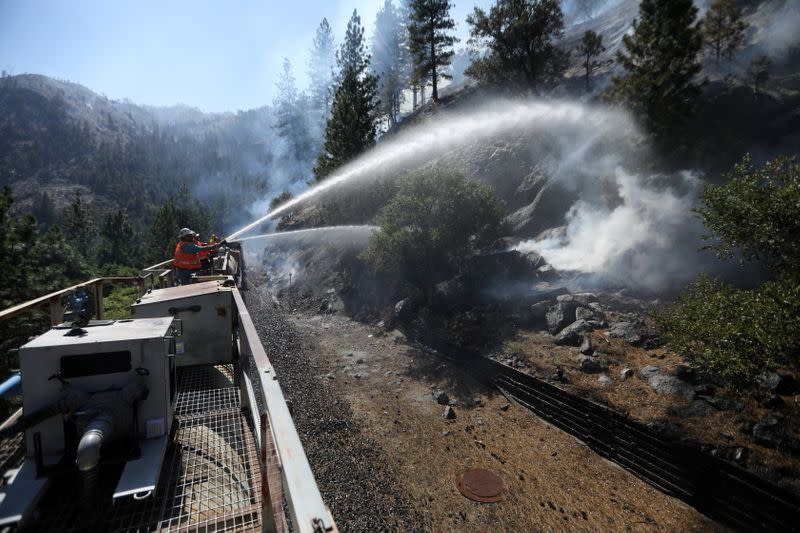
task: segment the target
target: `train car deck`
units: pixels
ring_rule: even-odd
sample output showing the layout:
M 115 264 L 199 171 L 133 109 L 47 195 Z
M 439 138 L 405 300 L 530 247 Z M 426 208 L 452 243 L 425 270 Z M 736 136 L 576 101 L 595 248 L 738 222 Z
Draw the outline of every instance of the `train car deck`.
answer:
M 111 496 L 122 466 L 111 464 L 102 466 L 100 503 L 89 508 L 83 503 L 80 480 L 74 475 L 66 475 L 55 479 L 33 517 L 21 531 L 104 531 L 146 532 L 165 531 L 237 532 L 262 531 L 262 478 L 253 428 L 243 410 L 238 389 L 235 382 L 233 365 L 187 367 L 180 369 L 176 407 L 170 441 L 162 467 L 161 480 L 155 494 L 140 500 L 129 498 L 113 504 Z M 0 446 L 0 459 L 4 457 L 22 459 L 21 438 L 17 436 Z

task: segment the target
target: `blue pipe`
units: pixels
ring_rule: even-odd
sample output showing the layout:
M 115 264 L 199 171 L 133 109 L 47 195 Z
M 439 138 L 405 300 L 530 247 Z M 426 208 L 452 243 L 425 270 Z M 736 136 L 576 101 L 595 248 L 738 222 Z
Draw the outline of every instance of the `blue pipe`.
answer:
M 15 394 L 18 394 L 21 382 L 21 374 L 17 372 L 12 375 L 0 385 L 0 397 L 4 397 Z

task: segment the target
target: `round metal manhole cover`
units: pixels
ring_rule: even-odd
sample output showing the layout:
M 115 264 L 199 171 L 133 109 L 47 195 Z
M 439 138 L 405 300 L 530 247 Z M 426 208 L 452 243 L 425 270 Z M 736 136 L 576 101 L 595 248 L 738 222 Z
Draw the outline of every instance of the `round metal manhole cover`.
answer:
M 495 474 L 487 470 L 479 469 L 470 469 L 463 473 L 457 480 L 456 484 L 459 491 L 466 497 L 475 501 L 489 503 L 498 501 L 501 497 L 503 490 L 503 483 L 501 478 Z

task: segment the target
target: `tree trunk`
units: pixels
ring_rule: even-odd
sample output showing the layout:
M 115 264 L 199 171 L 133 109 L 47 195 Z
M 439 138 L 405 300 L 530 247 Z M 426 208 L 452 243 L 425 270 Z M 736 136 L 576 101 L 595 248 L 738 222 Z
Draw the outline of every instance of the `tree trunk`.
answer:
M 432 72 L 432 99 L 434 103 L 438 103 L 437 78 L 437 61 L 436 56 L 434 38 L 435 40 L 435 31 L 432 24 L 431 34 L 430 37 L 431 41 L 430 45 L 430 49 Z
M 590 57 L 587 53 L 587 57 L 585 65 L 586 71 L 586 84 L 585 82 L 586 88 L 585 86 L 586 93 L 588 93 L 590 88 Z

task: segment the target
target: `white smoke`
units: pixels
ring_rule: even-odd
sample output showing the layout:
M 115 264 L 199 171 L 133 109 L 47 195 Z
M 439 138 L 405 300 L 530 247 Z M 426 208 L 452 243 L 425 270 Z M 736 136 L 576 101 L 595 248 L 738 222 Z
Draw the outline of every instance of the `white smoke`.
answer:
M 771 0 L 761 4 L 751 20 L 756 26 L 756 39 L 759 43 L 759 48 L 765 53 L 774 59 L 782 60 L 788 53 L 791 47 L 800 45 L 800 3 L 796 0 Z
M 527 146 L 534 161 L 548 179 L 549 194 L 571 195 L 577 200 L 563 213 L 564 237 L 536 239 L 534 235 L 517 234 L 528 239 L 517 247 L 522 251 L 536 251 L 558 269 L 590 274 L 599 282 L 610 282 L 658 291 L 691 279 L 700 267 L 700 223 L 691 213 L 701 185 L 699 178 L 688 172 L 664 175 L 652 170 L 650 149 L 629 116 L 619 109 L 568 101 L 538 100 L 525 101 L 498 100 L 473 107 L 469 112 L 439 113 L 430 120 L 408 128 L 346 166 L 321 183 L 234 233 L 233 238 L 294 207 L 319 200 L 333 194 L 353 194 L 388 176 L 397 177 L 409 170 L 434 161 L 455 164 L 494 143 L 512 139 Z M 521 175 L 500 174 L 491 179 L 522 179 Z
M 595 274 L 598 282 L 619 284 L 658 291 L 668 288 L 676 282 L 684 282 L 695 275 L 697 262 L 696 253 L 699 245 L 700 223 L 690 215 L 702 182 L 687 171 L 671 177 L 676 186 L 663 186 L 664 176 L 641 177 L 618 168 L 613 176 L 618 198 L 616 205 L 609 206 L 606 201 L 581 199 L 572 206 L 566 216 L 566 230 L 563 236 L 549 236 L 539 240 L 533 239 L 521 243 L 515 248 L 522 252 L 534 251 L 542 255 L 548 263 L 561 270 Z

